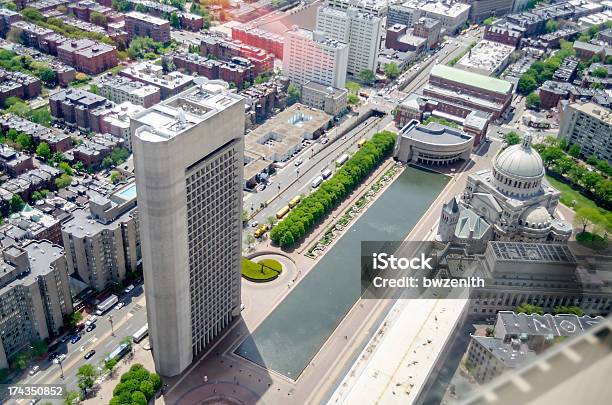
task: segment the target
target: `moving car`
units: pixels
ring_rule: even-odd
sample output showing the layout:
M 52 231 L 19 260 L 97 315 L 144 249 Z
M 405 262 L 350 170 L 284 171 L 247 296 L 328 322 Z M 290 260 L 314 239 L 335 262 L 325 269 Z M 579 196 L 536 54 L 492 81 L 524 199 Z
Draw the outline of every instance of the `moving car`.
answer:
M 304 162 L 300 159 L 299 159 L 297 160 L 296 160 L 294 164 L 296 167 L 301 165 Z
M 55 364 L 59 364 L 57 363 L 61 362 L 67 357 L 66 354 L 61 354 L 59 355 L 53 359 L 53 363 Z
M 92 357 L 94 354 L 95 356 L 96 351 L 92 349 L 93 350 L 88 351 L 84 356 L 84 359 L 88 359 Z
M 34 366 L 30 369 L 29 374 L 31 376 L 35 375 L 40 369 L 40 366 L 36 365 Z
M 124 307 L 125 305 L 125 303 L 123 302 L 119 302 L 115 307 L 116 310 L 118 310 Z

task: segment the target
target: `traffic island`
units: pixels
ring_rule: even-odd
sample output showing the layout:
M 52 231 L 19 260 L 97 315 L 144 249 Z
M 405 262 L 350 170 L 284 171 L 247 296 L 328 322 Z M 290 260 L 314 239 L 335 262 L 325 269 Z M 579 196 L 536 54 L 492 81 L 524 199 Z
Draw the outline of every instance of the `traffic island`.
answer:
M 260 283 L 272 281 L 279 277 L 283 269 L 282 265 L 279 261 L 272 259 L 262 259 L 258 263 L 246 258 L 242 258 L 242 276 L 249 281 Z

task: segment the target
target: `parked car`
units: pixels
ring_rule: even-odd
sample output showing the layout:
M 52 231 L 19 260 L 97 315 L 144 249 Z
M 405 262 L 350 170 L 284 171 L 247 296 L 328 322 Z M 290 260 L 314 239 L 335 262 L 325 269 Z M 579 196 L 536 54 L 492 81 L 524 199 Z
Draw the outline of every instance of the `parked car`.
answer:
M 96 324 L 92 324 L 90 325 L 86 328 L 86 332 L 90 332 L 95 329 L 97 325 Z
M 115 305 L 115 309 L 118 310 L 124 307 L 125 305 L 125 303 L 124 302 L 120 302 Z
M 259 225 L 258 221 L 254 221 L 251 223 L 251 227 L 257 227 Z
M 61 354 L 54 358 L 53 363 L 58 364 L 60 362 L 61 362 L 67 357 L 66 354 Z
M 36 365 L 34 366 L 30 369 L 29 374 L 31 376 L 35 375 L 40 369 L 40 366 Z
M 132 284 L 128 285 L 124 290 L 124 293 L 129 293 L 134 289 L 134 285 Z
M 48 360 L 51 361 L 52 361 L 60 355 L 56 352 L 51 352 L 48 356 Z
M 89 359 L 90 358 L 94 355 L 95 355 L 96 351 L 92 349 L 93 350 L 88 351 L 84 356 L 85 359 Z
M 80 334 L 76 334 L 71 337 L 70 341 L 72 344 L 76 344 L 81 338 L 81 336 Z
M 67 334 L 63 336 L 60 340 L 61 343 L 65 343 L 66 342 L 70 339 L 70 335 Z

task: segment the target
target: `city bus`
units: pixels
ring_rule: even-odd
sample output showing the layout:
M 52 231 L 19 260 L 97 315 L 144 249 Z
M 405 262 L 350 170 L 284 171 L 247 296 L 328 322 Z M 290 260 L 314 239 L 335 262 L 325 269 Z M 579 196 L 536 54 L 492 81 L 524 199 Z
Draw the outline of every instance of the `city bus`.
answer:
M 362 139 L 357 143 L 357 147 L 360 148 L 368 141 L 366 139 Z
M 342 165 L 348 160 L 349 156 L 349 155 L 345 153 L 346 154 L 342 154 L 336 161 L 337 166 L 341 166 Z
M 145 324 L 144 326 L 137 331 L 132 335 L 132 339 L 134 343 L 138 343 L 144 339 L 148 334 L 148 324 Z
M 289 207 L 292 208 L 296 206 L 300 201 L 301 200 L 301 196 L 299 195 L 297 196 L 296 196 L 292 199 L 289 202 Z
M 281 219 L 290 211 L 290 207 L 288 206 L 286 206 L 284 207 L 276 213 L 276 217 L 277 219 Z
M 261 237 L 263 234 L 269 230 L 269 226 L 268 224 L 264 224 L 258 228 L 254 233 L 254 236 L 257 238 Z
M 127 343 L 123 343 L 113 350 L 110 354 L 105 357 L 105 362 L 107 362 L 114 359 L 118 361 L 119 360 L 125 356 L 130 350 L 130 345 Z
M 100 316 L 101 315 L 102 315 L 109 310 L 119 301 L 117 296 L 115 295 L 111 295 L 105 300 L 101 303 L 97 305 L 96 315 Z

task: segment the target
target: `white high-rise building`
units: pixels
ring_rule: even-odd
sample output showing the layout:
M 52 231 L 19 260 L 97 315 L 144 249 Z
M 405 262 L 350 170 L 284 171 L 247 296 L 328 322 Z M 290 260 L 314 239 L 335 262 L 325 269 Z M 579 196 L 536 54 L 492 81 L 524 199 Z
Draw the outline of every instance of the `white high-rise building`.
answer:
M 296 28 L 285 33 L 285 42 L 283 54 L 283 71 L 293 84 L 301 85 L 311 81 L 327 86 L 341 88 L 345 86 L 348 58 L 348 44 L 329 38 L 320 32 Z
M 242 181 L 243 169 L 244 103 L 242 97 L 228 91 L 228 83 L 202 79 L 202 83 L 144 111 L 133 118 L 131 122 L 138 202 L 149 333 L 153 349 L 156 369 L 162 375 L 173 376 L 182 372 L 232 320 L 240 311 Z
M 324 32 L 328 37 L 347 44 L 349 48 L 347 68 L 348 73 L 357 76 L 362 70 L 370 70 L 374 73 L 377 69 L 378 55 L 381 40 L 382 19 L 372 14 L 366 13 L 361 13 L 357 8 L 349 8 L 345 11 L 329 7 L 320 7 L 317 12 L 317 20 L 316 27 L 317 31 Z

